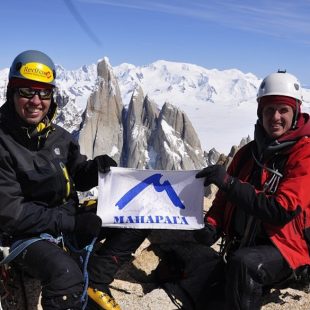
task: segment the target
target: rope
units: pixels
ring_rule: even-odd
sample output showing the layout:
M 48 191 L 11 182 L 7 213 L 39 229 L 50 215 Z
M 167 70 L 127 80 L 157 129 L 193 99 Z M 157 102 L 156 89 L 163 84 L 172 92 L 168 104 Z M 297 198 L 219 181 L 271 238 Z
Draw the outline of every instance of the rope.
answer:
M 82 303 L 83 304 L 82 309 L 83 310 L 85 309 L 87 305 L 88 299 L 87 291 L 89 282 L 89 277 L 87 269 L 88 263 L 90 256 L 90 255 L 97 240 L 97 237 L 94 237 L 90 244 L 86 246 L 82 249 L 79 249 L 73 245 L 74 242 L 75 241 L 69 238 L 66 238 L 66 246 L 68 247 L 69 251 L 80 254 L 80 262 L 82 266 L 84 282 L 84 285 L 81 297 L 80 299 Z M 84 259 L 83 257 L 83 253 L 85 253 L 86 252 Z M 70 240 L 71 242 L 68 241 Z
M 259 161 L 255 156 L 253 151 L 252 154 L 252 155 L 257 165 L 261 168 L 265 169 L 275 175 L 279 176 L 280 178 L 283 177 L 283 173 L 282 175 L 278 170 L 273 170 L 275 169 L 270 168 L 263 164 L 259 162 Z
M 89 277 L 87 269 L 89 259 L 90 255 L 93 250 L 94 245 L 97 239 L 97 237 L 95 237 L 89 245 L 84 248 L 86 250 L 86 254 L 83 265 L 83 269 L 84 285 L 83 292 L 81 297 L 81 301 L 82 303 L 84 302 L 82 309 L 83 310 L 85 309 L 87 305 L 88 299 L 87 291 L 89 282 Z

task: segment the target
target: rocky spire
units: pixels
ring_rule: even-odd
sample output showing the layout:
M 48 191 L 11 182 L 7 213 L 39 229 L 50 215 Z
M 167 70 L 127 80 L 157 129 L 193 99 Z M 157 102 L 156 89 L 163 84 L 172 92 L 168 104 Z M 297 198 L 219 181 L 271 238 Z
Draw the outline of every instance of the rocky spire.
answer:
M 152 133 L 152 131 L 156 129 L 156 123 L 159 112 L 155 104 L 149 100 L 147 96 L 145 98 L 141 86 L 134 92 L 129 104 L 126 122 L 125 133 L 126 131 L 126 138 L 123 157 L 125 166 L 139 169 L 148 168 L 150 159 L 148 150 Z
M 198 136 L 185 113 L 169 103 L 165 103 L 160 112 L 155 103 L 150 100 L 148 96 L 144 96 L 143 90 L 139 87 L 134 91 L 127 112 L 122 103 L 119 87 L 107 58 L 98 63 L 98 75 L 96 89 L 89 97 L 79 138 L 81 150 L 88 158 L 93 158 L 98 155 L 107 154 L 113 157 L 120 166 L 143 169 L 185 169 L 199 169 L 206 165 Z
M 105 154 L 105 153 L 111 156 L 119 163 L 123 145 L 123 136 L 122 113 L 123 107 L 119 87 L 116 79 L 113 74 L 112 68 L 109 63 L 107 58 L 104 58 L 97 66 L 98 77 L 97 82 L 97 89 L 91 95 L 88 100 L 86 109 L 84 115 L 84 120 L 82 128 L 80 132 L 79 141 L 81 148 L 81 152 L 85 154 L 89 158 L 93 158 L 98 155 Z
M 155 165 L 154 168 L 159 169 L 183 170 L 198 169 L 202 168 L 205 164 L 205 162 L 199 139 L 191 123 L 185 113 L 168 103 L 165 103 L 161 111 L 159 116 L 157 129 L 154 133 L 153 138 L 153 148 L 156 155 Z

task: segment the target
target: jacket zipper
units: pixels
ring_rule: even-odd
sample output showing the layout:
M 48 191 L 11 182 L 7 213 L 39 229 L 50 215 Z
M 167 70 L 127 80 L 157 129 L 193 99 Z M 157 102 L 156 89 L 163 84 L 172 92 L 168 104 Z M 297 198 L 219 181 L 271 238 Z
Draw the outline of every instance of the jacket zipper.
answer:
M 62 170 L 66 183 L 66 196 L 64 197 L 68 198 L 70 194 L 71 190 L 70 182 L 70 178 L 68 172 L 68 171 L 64 163 L 62 162 L 59 163 L 59 164 Z
M 60 191 L 60 199 L 64 202 L 66 202 L 67 194 L 66 196 L 67 188 L 67 180 L 62 169 L 61 164 L 58 165 L 60 166 L 60 169 L 59 171 L 53 162 L 48 157 L 43 154 L 40 155 L 46 159 L 46 160 L 50 165 L 52 169 L 56 174 L 58 179 L 59 179 L 61 185 L 62 184 L 64 183 L 66 184 L 66 190 L 63 190 L 63 186 L 61 186 Z M 61 169 L 61 171 L 64 178 L 63 180 L 60 175 L 60 171 Z M 64 165 L 62 162 L 59 163 L 62 163 Z M 64 181 L 64 180 L 65 179 L 65 182 Z

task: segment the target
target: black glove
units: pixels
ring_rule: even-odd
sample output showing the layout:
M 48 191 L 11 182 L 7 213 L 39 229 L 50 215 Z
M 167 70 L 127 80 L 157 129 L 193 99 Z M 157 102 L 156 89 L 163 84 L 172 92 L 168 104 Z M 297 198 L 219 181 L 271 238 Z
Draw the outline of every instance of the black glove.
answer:
M 200 243 L 209 246 L 213 245 L 218 239 L 220 237 L 215 227 L 208 223 L 205 223 L 205 225 L 202 229 L 196 230 L 194 232 L 194 237 L 198 243 Z
M 213 184 L 217 185 L 221 190 L 228 191 L 234 180 L 234 178 L 229 175 L 223 165 L 213 165 L 206 168 L 205 168 L 196 174 L 196 178 L 200 178 L 205 177 L 204 186 L 209 186 L 207 185 Z
M 210 246 L 212 245 L 218 240 L 219 236 L 217 232 L 216 228 L 209 224 L 207 222 L 204 227 L 202 229 L 194 231 L 194 233 L 193 235 L 197 242 L 205 245 Z
M 85 237 L 90 238 L 97 237 L 99 234 L 101 229 L 102 223 L 102 221 L 100 217 L 93 213 L 82 213 L 75 216 L 75 226 L 74 230 L 77 236 L 80 237 Z
M 102 173 L 106 173 L 110 171 L 110 168 L 111 166 L 116 167 L 117 165 L 117 164 L 112 158 L 105 154 L 106 155 L 101 155 L 96 157 L 95 159 L 96 163 L 97 161 L 98 171 Z

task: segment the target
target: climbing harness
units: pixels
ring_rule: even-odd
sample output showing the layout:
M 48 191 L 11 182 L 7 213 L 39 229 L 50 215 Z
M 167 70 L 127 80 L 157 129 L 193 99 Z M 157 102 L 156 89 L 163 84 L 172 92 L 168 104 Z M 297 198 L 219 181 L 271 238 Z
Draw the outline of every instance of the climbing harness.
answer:
M 222 238 L 222 243 L 220 247 L 220 252 L 222 255 L 225 262 L 227 262 L 227 256 L 229 252 L 233 249 L 240 248 L 253 244 L 256 235 L 257 229 L 260 224 L 260 221 L 249 214 L 248 219 L 243 236 L 241 239 L 234 238 L 230 240 L 225 240 L 225 238 Z M 258 160 L 252 151 L 252 156 L 255 162 L 261 169 L 265 169 L 272 175 L 263 185 L 262 191 L 271 194 L 275 193 L 279 185 L 281 178 L 283 178 L 283 174 L 278 170 L 285 165 L 286 158 L 282 158 L 278 163 L 277 168 L 274 162 L 272 168 L 267 166 L 263 164 Z
M 14 243 L 11 247 L 11 250 L 7 256 L 1 261 L 0 260 L 0 265 L 7 264 L 11 262 L 13 260 L 29 246 L 34 243 L 38 241 L 45 240 L 58 244 L 63 241 L 63 236 L 62 236 L 55 238 L 48 234 L 44 233 L 39 236 L 39 237 L 23 240 L 18 241 Z
M 82 249 L 77 249 L 71 244 L 66 239 L 65 243 L 63 235 L 56 238 L 48 234 L 44 233 L 37 237 L 29 239 L 16 241 L 11 247 L 9 254 L 4 257 L 0 262 L 0 266 L 6 265 L 13 261 L 16 257 L 32 244 L 38 241 L 46 240 L 56 244 L 62 243 L 62 247 L 66 250 L 66 247 L 72 252 L 80 254 L 80 261 L 82 268 L 83 273 L 84 281 L 83 291 L 81 297 L 81 301 L 83 305 L 82 310 L 86 309 L 88 298 L 87 291 L 89 282 L 89 278 L 87 269 L 89 258 L 98 237 L 93 238 L 90 244 Z M 2 306 L 0 301 L 0 310 L 2 310 Z

